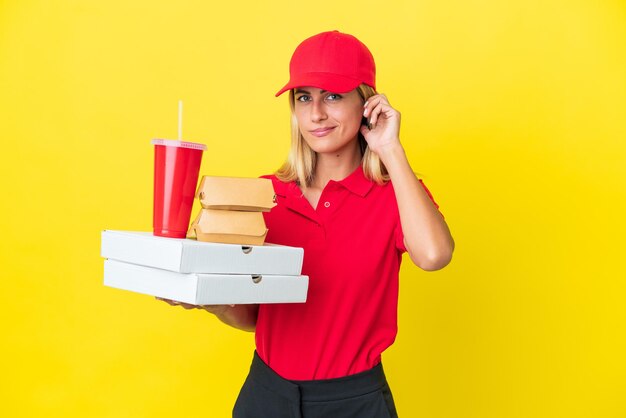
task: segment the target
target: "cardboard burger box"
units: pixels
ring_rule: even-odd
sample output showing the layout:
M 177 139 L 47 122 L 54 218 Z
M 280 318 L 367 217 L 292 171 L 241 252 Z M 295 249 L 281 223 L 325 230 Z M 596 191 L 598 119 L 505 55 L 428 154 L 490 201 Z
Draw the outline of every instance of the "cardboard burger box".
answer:
M 206 242 L 238 244 L 256 245 L 257 246 L 263 245 L 266 236 L 268 232 L 261 212 L 252 212 L 208 209 L 202 209 L 197 217 L 193 222 L 187 235 L 188 238 L 195 238 L 199 241 Z
M 196 305 L 229 304 L 286 303 L 301 303 L 306 301 L 308 282 L 308 276 L 230 275 L 220 274 L 178 273 L 166 270 L 132 264 L 109 259 L 105 261 L 104 270 L 104 282 L 106 286 L 169 299 Z
M 200 200 L 202 207 L 206 209 L 213 209 L 258 212 L 268 212 L 276 205 L 275 200 L 275 195 L 271 179 L 256 178 L 220 177 L 216 176 L 203 176 L 195 196 Z
M 270 211 L 275 205 L 275 195 L 271 180 L 259 178 L 248 178 L 203 176 L 196 193 L 202 207 L 201 211 L 192 223 L 187 236 L 205 242 L 257 245 L 262 245 L 268 232 L 263 219 L 262 212 Z

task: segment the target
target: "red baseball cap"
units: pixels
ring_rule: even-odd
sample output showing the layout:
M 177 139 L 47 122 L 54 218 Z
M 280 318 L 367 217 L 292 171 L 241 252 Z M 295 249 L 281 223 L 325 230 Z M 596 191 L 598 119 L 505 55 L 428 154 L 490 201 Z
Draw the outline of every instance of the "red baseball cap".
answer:
M 276 95 L 277 97 L 286 91 L 297 87 L 310 86 L 337 93 L 343 93 L 351 91 L 363 83 L 368 85 L 375 89 L 375 64 L 373 56 L 366 46 L 354 36 L 334 30 L 317 34 L 304 40 L 295 50 L 290 61 L 290 80 Z

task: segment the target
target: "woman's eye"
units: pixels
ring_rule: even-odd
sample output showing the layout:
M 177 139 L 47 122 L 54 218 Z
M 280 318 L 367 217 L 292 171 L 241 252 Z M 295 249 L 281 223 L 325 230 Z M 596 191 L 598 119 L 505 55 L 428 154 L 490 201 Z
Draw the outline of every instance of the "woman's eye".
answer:
M 326 97 L 332 101 L 338 100 L 342 98 L 341 97 L 339 94 L 330 94 Z
M 302 102 L 310 101 L 309 100 L 309 96 L 303 95 L 302 95 L 298 97 L 297 96 L 296 100 Z

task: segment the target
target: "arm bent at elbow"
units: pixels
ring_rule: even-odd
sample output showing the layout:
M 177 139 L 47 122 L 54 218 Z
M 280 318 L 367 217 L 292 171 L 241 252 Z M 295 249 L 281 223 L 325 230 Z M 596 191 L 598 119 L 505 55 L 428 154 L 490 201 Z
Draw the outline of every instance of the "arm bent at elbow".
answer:
M 420 182 L 412 170 L 403 148 L 398 144 L 397 146 L 387 148 L 385 153 L 381 157 L 388 171 L 395 193 L 404 240 L 404 245 L 414 264 L 423 269 L 429 271 L 437 270 L 446 266 L 451 260 L 454 247 L 454 242 L 447 224 L 425 188 Z
M 438 250 L 433 251 L 419 255 L 412 252 L 405 239 L 403 241 L 412 262 L 421 269 L 427 271 L 434 271 L 442 269 L 448 265 L 451 261 L 455 245 L 453 238 L 449 236 L 446 244 L 440 245 Z

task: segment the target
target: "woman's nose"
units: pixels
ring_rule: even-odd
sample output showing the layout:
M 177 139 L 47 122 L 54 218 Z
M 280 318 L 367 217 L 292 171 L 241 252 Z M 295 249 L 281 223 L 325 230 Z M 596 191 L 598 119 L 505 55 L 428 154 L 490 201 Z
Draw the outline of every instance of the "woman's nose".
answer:
M 326 118 L 326 115 L 323 102 L 314 100 L 312 104 L 311 111 L 311 119 L 313 122 L 317 122 Z

